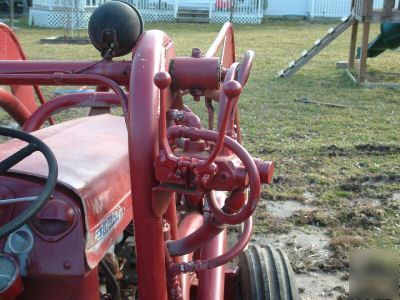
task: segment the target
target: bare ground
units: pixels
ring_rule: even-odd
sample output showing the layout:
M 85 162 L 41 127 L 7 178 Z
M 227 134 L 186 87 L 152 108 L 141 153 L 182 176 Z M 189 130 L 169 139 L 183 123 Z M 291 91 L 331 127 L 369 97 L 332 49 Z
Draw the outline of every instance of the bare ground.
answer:
M 348 252 L 354 248 L 387 248 L 399 250 L 400 246 L 400 96 L 399 91 L 383 89 L 363 89 L 355 86 L 343 72 L 334 68 L 337 60 L 345 60 L 348 53 L 349 31 L 343 35 L 292 78 L 283 80 L 275 78 L 276 73 L 305 49 L 310 47 L 314 40 L 322 37 L 333 24 L 280 20 L 275 20 L 259 25 L 236 25 L 237 58 L 248 48 L 256 51 L 256 59 L 251 77 L 240 100 L 240 108 L 245 145 L 254 156 L 276 162 L 276 172 L 273 185 L 263 191 L 261 202 L 255 217 L 255 233 L 253 241 L 262 245 L 271 244 L 285 248 L 297 276 L 297 281 L 304 299 L 326 299 L 347 298 L 348 288 Z M 83 46 L 69 45 L 63 46 L 39 45 L 39 39 L 45 37 L 62 35 L 64 30 L 53 30 L 25 28 L 20 21 L 17 33 L 29 57 L 35 59 L 99 59 L 98 53 L 89 45 Z M 146 24 L 146 29 L 163 28 L 174 40 L 178 55 L 189 55 L 192 47 L 207 48 L 221 26 L 217 24 L 171 24 Z M 382 75 L 382 71 L 398 72 L 399 52 L 388 52 L 369 62 L 370 78 L 381 80 L 393 80 Z M 300 103 L 293 101 L 304 97 L 313 100 L 344 105 L 344 110 L 317 105 Z M 56 116 L 59 121 L 86 114 L 86 111 L 73 110 Z M 205 119 L 204 105 L 185 98 L 188 104 Z M 373 24 L 371 38 L 379 32 L 379 26 Z M 1 122 L 10 122 L 3 113 L 0 117 Z M 44 88 L 48 97 L 52 96 L 52 89 Z

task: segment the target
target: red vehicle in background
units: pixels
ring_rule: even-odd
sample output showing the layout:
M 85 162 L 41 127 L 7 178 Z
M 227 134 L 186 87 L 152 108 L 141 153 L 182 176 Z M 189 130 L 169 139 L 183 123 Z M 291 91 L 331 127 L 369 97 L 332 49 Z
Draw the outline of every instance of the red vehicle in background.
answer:
M 177 57 L 171 40 L 166 33 L 157 30 L 143 31 L 143 23 L 138 10 L 124 2 L 110 1 L 95 10 L 89 23 L 89 37 L 102 56 L 100 61 L 27 61 L 14 33 L 5 24 L 0 24 L 0 84 L 11 88 L 0 88 L 0 104 L 23 129 L 0 128 L 0 135 L 11 139 L 0 145 L 0 299 L 145 299 L 299 299 L 288 259 L 279 249 L 248 246 L 252 229 L 252 215 L 256 209 L 262 183 L 272 183 L 273 163 L 252 158 L 242 145 L 238 106 L 239 97 L 249 78 L 254 56 L 253 51 L 246 51 L 240 63 L 235 61 L 234 35 L 231 23 L 226 23 L 206 53 L 194 48 L 190 57 Z M 40 89 L 41 85 L 54 86 L 89 85 L 98 86 L 95 92 L 67 94 L 45 101 Z M 54 124 L 52 117 L 55 113 L 75 107 L 90 107 L 90 116 Z M 206 124 L 184 103 L 187 94 L 197 101 L 204 101 L 208 117 Z M 110 107 L 122 106 L 123 116 L 110 114 Z M 239 236 L 227 240 L 229 227 L 233 227 Z M 132 52 L 132 60 L 113 60 Z M 41 104 L 38 108 L 34 99 L 35 93 Z M 47 120 L 51 126 L 42 128 Z M 213 109 L 216 103 L 219 107 L 218 112 Z
M 218 10 L 223 9 L 230 9 L 232 6 L 232 4 L 230 0 L 216 0 L 215 4 L 215 8 L 220 9 Z

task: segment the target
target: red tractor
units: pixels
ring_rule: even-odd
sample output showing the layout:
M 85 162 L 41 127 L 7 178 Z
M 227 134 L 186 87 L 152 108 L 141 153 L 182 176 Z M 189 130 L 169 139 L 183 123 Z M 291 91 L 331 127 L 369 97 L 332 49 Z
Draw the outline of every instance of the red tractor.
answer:
M 232 24 L 226 23 L 206 53 L 194 48 L 191 57 L 176 57 L 172 40 L 162 31 L 152 30 L 144 32 L 142 19 L 135 8 L 123 2 L 110 1 L 96 9 L 90 19 L 89 37 L 102 56 L 100 61 L 27 61 L 13 31 L 0 22 L 0 85 L 0 104 L 21 127 L 23 131 L 1 127 L 0 135 L 8 139 L 0 147 L 0 299 L 78 300 L 119 299 L 163 300 L 174 299 L 299 299 L 288 258 L 279 250 L 251 246 L 246 249 L 252 233 L 252 216 L 259 200 L 261 183 L 271 183 L 274 163 L 252 158 L 242 145 L 238 106 L 239 97 L 248 79 L 254 56 L 253 51 L 246 51 L 240 63 L 236 62 Z M 40 89 L 42 85 L 53 86 L 97 86 L 96 92 L 65 94 L 46 102 Z M 54 124 L 52 114 L 74 107 L 90 107 L 90 116 Z M 186 94 L 196 101 L 204 101 L 209 121 L 204 126 L 199 118 L 182 100 Z M 122 106 L 123 116 L 109 114 L 112 106 Z M 112 59 L 132 52 L 131 61 Z M 236 239 L 227 237 L 232 227 L 239 233 Z M 218 113 L 214 114 L 214 103 L 218 103 Z M 41 106 L 37 107 L 34 95 L 39 99 Z M 46 120 L 51 125 L 41 129 Z

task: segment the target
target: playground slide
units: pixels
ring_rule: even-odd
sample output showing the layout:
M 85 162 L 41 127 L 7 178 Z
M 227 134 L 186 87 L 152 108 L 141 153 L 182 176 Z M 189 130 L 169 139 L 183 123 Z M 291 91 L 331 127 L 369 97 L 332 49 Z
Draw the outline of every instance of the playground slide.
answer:
M 371 58 L 378 56 L 388 49 L 394 50 L 400 47 L 400 23 L 385 22 L 381 24 L 381 33 L 369 44 L 368 51 L 368 57 Z M 361 54 L 361 47 L 358 50 L 357 58 L 360 58 Z

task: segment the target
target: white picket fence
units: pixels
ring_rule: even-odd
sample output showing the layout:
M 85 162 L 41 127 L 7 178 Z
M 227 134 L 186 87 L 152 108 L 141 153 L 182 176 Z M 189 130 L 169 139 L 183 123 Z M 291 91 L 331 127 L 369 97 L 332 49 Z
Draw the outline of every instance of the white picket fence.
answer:
M 218 23 L 222 23 L 228 21 L 235 23 L 261 23 L 264 15 L 264 1 L 268 1 L 266 0 L 210 0 L 210 5 L 209 9 L 210 13 L 210 18 L 211 22 Z
M 261 23 L 263 16 L 263 10 L 264 0 L 202 0 L 202 2 L 197 0 L 124 0 L 138 8 L 145 22 L 169 21 L 173 21 L 177 18 L 178 10 L 183 8 L 188 9 L 204 9 L 209 11 L 210 22 L 217 23 L 222 23 L 228 21 L 236 23 Z M 33 0 L 33 4 L 29 14 L 29 21 L 31 25 L 42 27 L 63 28 L 67 27 L 82 28 L 86 28 L 88 21 L 93 10 L 98 6 L 108 0 Z
M 140 10 L 145 22 L 164 21 L 172 21 L 176 20 L 179 9 L 208 10 L 210 22 L 219 23 L 230 21 L 234 23 L 261 23 L 264 16 L 289 16 L 322 17 L 340 18 L 349 14 L 350 10 L 351 0 L 125 0 L 135 6 Z M 108 0 L 33 0 L 33 5 L 30 11 L 30 24 L 43 27 L 66 27 L 71 25 L 75 28 L 85 28 L 92 12 L 96 7 Z M 377 8 L 383 7 L 383 0 L 375 0 L 373 5 Z M 396 0 L 396 5 L 398 5 L 399 0 Z

